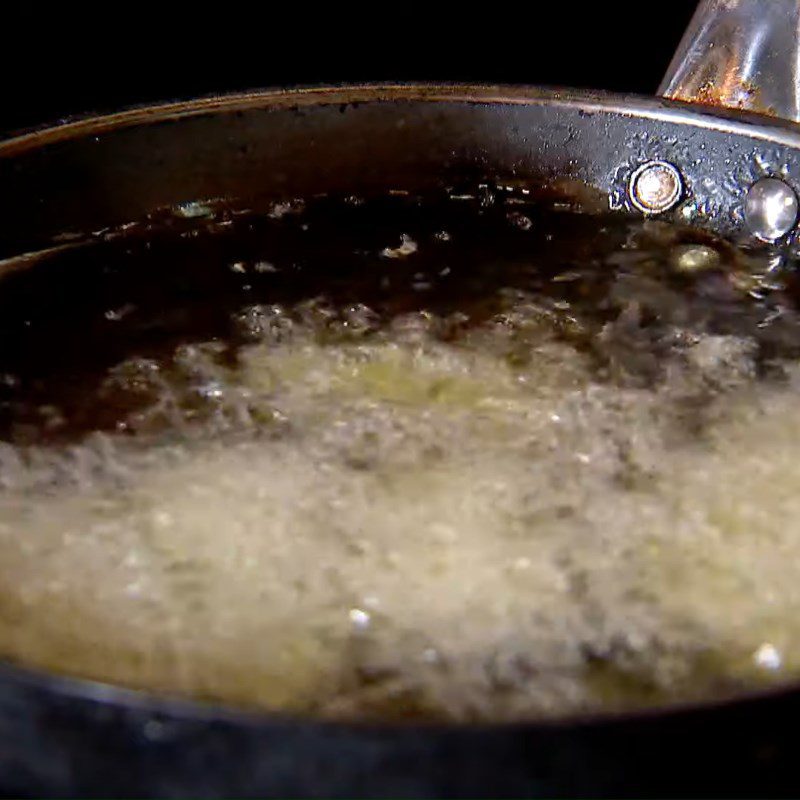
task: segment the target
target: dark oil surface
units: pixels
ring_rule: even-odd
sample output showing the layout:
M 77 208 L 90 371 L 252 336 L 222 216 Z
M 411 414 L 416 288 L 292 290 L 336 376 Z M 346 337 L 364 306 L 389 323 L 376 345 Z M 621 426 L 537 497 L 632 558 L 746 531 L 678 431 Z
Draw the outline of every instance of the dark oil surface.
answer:
M 479 720 L 521 719 L 697 700 L 793 679 L 800 674 L 800 592 L 797 587 L 800 456 L 798 287 L 793 264 L 768 249 L 741 248 L 691 227 L 606 213 L 574 203 L 482 187 L 460 195 L 311 198 L 257 212 L 222 203 L 188 204 L 26 262 L 6 262 L 0 282 L 0 655 L 26 665 L 171 694 L 328 717 Z
M 562 204 L 544 204 L 484 189 L 464 199 L 432 197 L 323 198 L 282 206 L 273 214 L 255 214 L 225 206 L 208 207 L 205 217 L 188 219 L 163 213 L 131 229 L 113 232 L 2 279 L 0 297 L 0 438 L 20 444 L 67 441 L 93 430 L 123 430 L 126 416 L 147 399 L 135 392 L 100 390 L 110 367 L 134 355 L 167 363 L 180 343 L 214 340 L 224 345 L 219 359 L 235 364 L 238 347 L 249 340 L 236 317 L 257 303 L 294 309 L 311 300 L 324 301 L 334 318 L 341 310 L 363 305 L 374 313 L 379 328 L 402 314 L 422 311 L 442 317 L 457 315 L 460 321 L 440 336 L 454 339 L 502 309 L 501 289 L 534 293 L 552 308 L 559 334 L 595 354 L 598 371 L 644 381 L 658 372 L 659 337 L 675 323 L 701 332 L 755 336 L 761 365 L 800 352 L 793 278 L 766 276 L 767 257 L 745 254 L 701 231 L 610 215 L 584 214 Z M 688 275 L 674 268 L 670 254 L 691 243 L 712 246 L 720 254 L 717 266 Z M 634 304 L 641 317 L 627 342 L 598 345 L 597 332 Z M 387 251 L 401 246 L 405 235 L 416 249 L 407 255 L 387 256 Z

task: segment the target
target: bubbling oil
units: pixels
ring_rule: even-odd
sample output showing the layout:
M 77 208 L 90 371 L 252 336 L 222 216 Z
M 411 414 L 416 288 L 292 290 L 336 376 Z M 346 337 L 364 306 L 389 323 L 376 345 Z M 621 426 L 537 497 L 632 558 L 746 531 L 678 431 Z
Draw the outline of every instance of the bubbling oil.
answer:
M 769 271 L 770 253 L 745 251 L 697 230 L 484 190 L 436 197 L 327 198 L 280 204 L 263 212 L 197 203 L 94 238 L 81 247 L 3 277 L 0 307 L 0 652 L 7 660 L 55 672 L 238 705 L 338 718 L 513 720 L 618 710 L 726 695 L 794 679 L 800 674 L 800 540 L 794 523 L 800 516 L 800 334 L 792 273 Z

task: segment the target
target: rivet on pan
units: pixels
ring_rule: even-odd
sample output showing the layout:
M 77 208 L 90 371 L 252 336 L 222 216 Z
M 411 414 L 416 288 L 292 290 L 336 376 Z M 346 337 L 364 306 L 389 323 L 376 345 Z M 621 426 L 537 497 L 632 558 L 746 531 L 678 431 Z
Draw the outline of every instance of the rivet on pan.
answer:
M 651 161 L 637 168 L 631 177 L 629 185 L 629 193 L 631 201 L 636 208 L 647 214 L 659 214 L 674 206 L 680 197 L 682 190 L 682 180 L 679 172 L 672 164 L 662 161 Z
M 757 238 L 767 242 L 773 242 L 787 234 L 795 224 L 798 214 L 798 198 L 792 188 L 778 178 L 762 178 L 754 183 L 747 192 L 745 203 L 745 219 L 748 227 Z

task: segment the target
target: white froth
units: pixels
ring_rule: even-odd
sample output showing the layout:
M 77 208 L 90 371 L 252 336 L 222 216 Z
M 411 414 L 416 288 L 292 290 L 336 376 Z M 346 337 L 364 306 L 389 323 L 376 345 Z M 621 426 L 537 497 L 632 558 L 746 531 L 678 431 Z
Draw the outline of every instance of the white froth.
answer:
M 147 436 L 153 419 L 168 420 L 172 430 L 143 449 L 135 437 L 96 436 L 65 452 L 0 450 L 0 650 L 14 660 L 71 674 L 238 703 L 334 715 L 421 714 L 467 719 L 539 716 L 688 697 L 796 673 L 800 667 L 800 588 L 795 565 L 800 554 L 800 421 L 794 385 L 755 384 L 750 342 L 730 337 L 696 337 L 669 365 L 667 379 L 650 388 L 623 388 L 595 381 L 586 356 L 553 338 L 543 310 L 522 297 L 507 312 L 456 344 L 441 343 L 430 332 L 440 321 L 419 315 L 399 320 L 392 331 L 374 335 L 370 309 L 353 308 L 339 340 L 320 345 L 310 324 L 290 318 L 279 307 L 250 309 L 241 320 L 253 334 L 238 371 L 217 365 L 214 345 L 185 348 L 176 358 L 181 380 L 142 360 L 119 365 L 109 380 L 132 382 L 153 400 L 130 424 Z M 699 433 L 679 412 L 687 395 L 713 386 Z M 509 360 L 509 343 L 524 330 L 529 360 Z

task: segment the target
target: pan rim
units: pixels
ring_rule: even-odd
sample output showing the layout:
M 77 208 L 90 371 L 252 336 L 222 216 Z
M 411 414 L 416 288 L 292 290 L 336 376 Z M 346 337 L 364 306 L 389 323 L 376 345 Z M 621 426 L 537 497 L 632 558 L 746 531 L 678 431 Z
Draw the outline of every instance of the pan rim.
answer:
M 711 713 L 738 713 L 765 702 L 784 702 L 789 699 L 800 700 L 800 680 L 697 700 L 681 700 L 636 708 L 610 710 L 581 711 L 550 717 L 534 717 L 497 721 L 413 720 L 382 720 L 378 718 L 340 718 L 250 706 L 232 705 L 212 700 L 115 684 L 96 679 L 46 671 L 41 668 L 19 664 L 0 656 L 0 684 L 53 694 L 62 699 L 89 705 L 110 706 L 124 712 L 176 722 L 197 723 L 219 722 L 256 729 L 268 725 L 279 725 L 289 728 L 313 727 L 326 730 L 387 734 L 420 731 L 435 733 L 463 733 L 531 731 L 548 732 L 616 727 L 673 721 Z
M 107 134 L 127 128 L 177 121 L 200 116 L 260 110 L 287 111 L 332 105 L 351 106 L 393 103 L 460 103 L 470 105 L 547 106 L 575 109 L 589 114 L 602 113 L 678 124 L 761 140 L 800 150 L 800 128 L 796 125 L 764 115 L 672 100 L 660 97 L 546 86 L 456 83 L 364 83 L 360 84 L 305 86 L 288 89 L 266 89 L 210 95 L 189 99 L 134 106 L 112 113 L 96 115 L 81 115 L 0 139 L 0 158 L 7 158 L 53 144 Z

